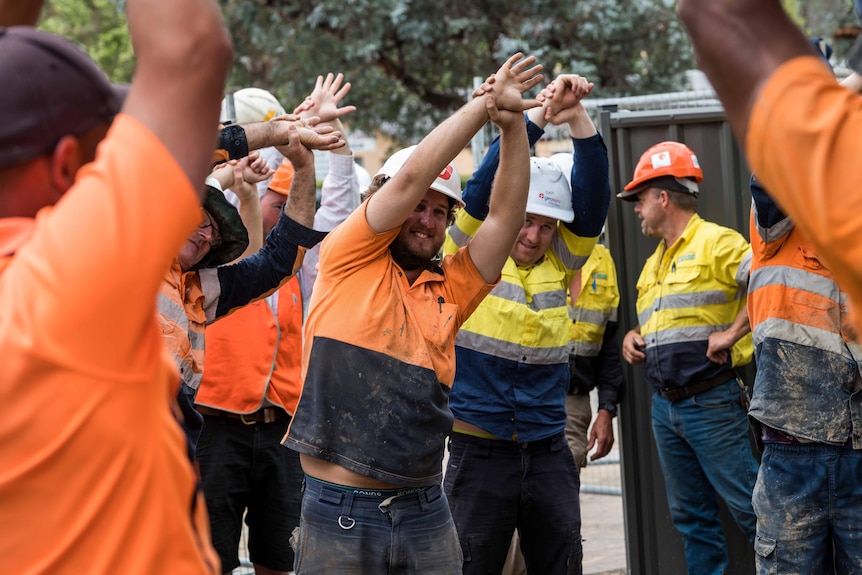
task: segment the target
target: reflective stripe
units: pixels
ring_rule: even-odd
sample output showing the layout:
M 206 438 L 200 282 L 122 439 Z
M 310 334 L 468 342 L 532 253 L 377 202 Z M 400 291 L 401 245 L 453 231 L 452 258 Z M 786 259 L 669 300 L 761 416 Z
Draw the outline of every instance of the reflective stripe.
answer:
M 668 294 L 660 297 L 659 310 L 670 309 L 677 309 L 693 307 L 700 307 L 708 305 L 718 305 L 730 303 L 725 293 L 719 290 L 708 290 L 682 294 Z
M 711 333 L 724 330 L 728 328 L 730 324 L 724 325 L 713 325 L 691 326 L 667 329 L 652 333 L 645 337 L 646 347 L 650 348 L 666 344 L 681 343 L 692 343 L 696 341 L 706 341 Z
M 538 293 L 533 296 L 530 306 L 534 311 L 556 308 L 561 308 L 566 306 L 566 292 L 563 290 L 555 290 L 551 291 Z
M 526 305 L 526 295 L 523 287 L 503 280 L 491 290 L 491 295 L 522 305 Z
M 595 326 L 602 329 L 612 314 L 616 309 L 606 311 L 602 310 L 595 310 L 583 308 L 573 308 L 569 307 L 569 317 L 574 321 L 581 323 L 587 323 Z
M 748 251 L 747 253 L 740 262 L 735 275 L 735 279 L 740 288 L 739 292 L 736 295 L 735 300 L 745 296 L 750 289 L 749 283 L 752 259 L 751 251 Z
M 570 344 L 570 354 L 585 357 L 595 357 L 599 355 L 602 347 L 602 342 L 593 342 L 572 340 Z
M 843 356 L 848 357 L 852 355 L 848 350 L 843 338 L 840 334 L 826 330 L 780 318 L 768 318 L 755 326 L 753 333 L 755 346 L 762 342 L 766 337 L 779 339 L 828 351 Z
M 461 329 L 456 336 L 456 346 L 516 362 L 537 365 L 550 365 L 568 362 L 568 344 L 556 347 L 543 348 L 524 346 L 517 343 L 505 341 L 488 336 Z
M 556 255 L 567 269 L 573 270 L 580 269 L 586 262 L 595 243 L 598 238 L 579 238 L 564 228 L 558 228 L 558 232 L 553 237 L 550 248 Z M 570 242 L 567 242 L 563 234 L 566 234 L 571 237 Z
M 752 206 L 753 220 L 759 237 L 765 242 L 771 242 L 776 241 L 786 236 L 794 227 L 794 222 L 789 218 L 784 218 L 769 228 L 761 226 L 758 222 L 757 216 L 758 212 L 756 202 L 752 199 Z
M 459 228 L 455 225 L 449 227 L 448 234 L 451 239 L 455 244 L 459 248 L 464 246 L 468 243 L 471 238 L 471 236 L 464 232 Z
M 750 292 L 769 285 L 779 285 L 794 289 L 810 292 L 834 301 L 836 296 L 841 297 L 837 284 L 830 278 L 819 274 L 811 273 L 801 269 L 783 265 L 773 265 L 756 269 L 752 271 L 749 289 Z

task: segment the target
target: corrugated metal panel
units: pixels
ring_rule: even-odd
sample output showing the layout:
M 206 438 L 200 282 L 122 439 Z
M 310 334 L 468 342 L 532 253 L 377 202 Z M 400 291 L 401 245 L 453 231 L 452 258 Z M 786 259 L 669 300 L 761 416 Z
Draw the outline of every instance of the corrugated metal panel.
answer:
M 751 200 L 748 186 L 749 172 L 740 149 L 734 139 L 720 106 L 670 110 L 622 111 L 606 108 L 599 112 L 599 127 L 609 149 L 612 193 L 620 192 L 631 177 L 638 158 L 650 146 L 663 140 L 675 140 L 685 143 L 696 152 L 704 172 L 698 212 L 705 219 L 736 229 L 748 239 L 749 215 Z M 651 390 L 644 380 L 642 368 L 624 365 L 628 389 L 620 410 L 620 436 L 622 460 L 623 489 L 629 572 L 634 575 L 670 575 L 686 573 L 682 542 L 670 519 L 662 474 L 652 435 L 650 410 Z M 637 324 L 635 309 L 635 285 L 643 263 L 656 247 L 658 240 L 644 237 L 630 203 L 613 198 L 608 221 L 608 242 L 617 265 L 621 292 L 620 316 L 621 334 Z M 722 515 L 731 563 L 728 574 L 747 574 L 753 572 L 753 551 L 724 508 Z M 747 382 L 753 381 L 750 367 L 743 375 Z

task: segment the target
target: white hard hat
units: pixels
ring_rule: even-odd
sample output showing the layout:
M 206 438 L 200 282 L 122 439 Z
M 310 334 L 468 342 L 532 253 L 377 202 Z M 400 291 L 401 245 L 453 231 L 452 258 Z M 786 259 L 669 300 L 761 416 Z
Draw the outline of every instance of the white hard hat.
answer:
M 285 110 L 272 93 L 259 88 L 244 88 L 233 93 L 235 113 L 233 120 L 237 123 L 246 123 L 266 121 L 285 114 Z M 221 122 L 227 121 L 226 98 L 222 100 L 221 115 Z
M 460 176 L 457 170 L 453 164 L 449 163 L 435 180 L 428 188 L 439 192 L 455 200 L 460 208 L 465 206 L 461 194 L 461 185 Z M 384 175 L 388 177 L 394 176 L 401 168 L 416 148 L 415 145 L 400 150 L 395 153 L 389 158 L 375 175 Z
M 556 153 L 551 156 L 551 158 L 560 168 L 570 186 L 571 186 L 571 174 L 573 166 L 573 162 L 574 158 L 572 153 Z
M 359 189 L 360 193 L 364 192 L 370 187 L 372 179 L 370 173 L 362 166 L 358 163 L 354 162 L 354 166 L 355 172 L 359 182 Z
M 529 193 L 526 208 L 526 213 L 544 216 L 571 223 L 575 218 L 571 200 L 571 188 L 562 171 L 555 161 L 549 158 L 530 157 L 531 167 Z

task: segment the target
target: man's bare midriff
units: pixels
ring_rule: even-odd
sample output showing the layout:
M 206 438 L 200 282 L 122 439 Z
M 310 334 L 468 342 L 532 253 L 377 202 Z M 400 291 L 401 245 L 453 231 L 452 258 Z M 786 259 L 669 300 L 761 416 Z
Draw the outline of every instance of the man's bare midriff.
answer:
M 489 432 L 476 426 L 472 424 L 459 419 L 455 418 L 453 424 L 453 430 L 456 431 L 465 432 L 473 435 L 486 436 L 493 436 Z
M 388 489 L 395 489 L 403 486 L 389 483 L 357 473 L 342 466 L 305 454 L 300 453 L 300 459 L 303 470 L 307 475 L 320 480 L 344 486 L 367 488 Z

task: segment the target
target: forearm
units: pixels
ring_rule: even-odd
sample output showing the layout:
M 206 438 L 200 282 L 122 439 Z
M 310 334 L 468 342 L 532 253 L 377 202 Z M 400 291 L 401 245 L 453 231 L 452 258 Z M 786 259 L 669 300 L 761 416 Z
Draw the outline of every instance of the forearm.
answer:
M 530 163 L 528 142 L 525 125 L 519 122 L 502 133 L 500 144 L 501 161 L 498 171 L 506 176 L 495 179 L 490 200 L 488 216 L 468 245 L 469 255 L 483 279 L 489 283 L 496 281 L 513 245 L 519 231 L 523 224 L 530 179 Z
M 354 165 L 353 153 L 348 155 L 336 154 L 333 150 L 330 154 L 330 164 L 329 171 L 322 184 L 320 208 L 315 212 L 313 229 L 324 231 L 329 231 L 344 220 L 351 213 L 357 208 L 360 202 L 359 191 L 359 183 Z
M 43 0 L 0 0 L 0 26 L 4 27 L 19 26 L 36 26 L 43 4 Z
M 249 239 L 249 244 L 239 259 L 247 257 L 257 252 L 262 248 L 264 240 L 263 235 L 261 208 L 260 202 L 257 196 L 257 190 L 254 184 L 243 183 L 234 187 L 237 188 L 248 186 L 250 189 L 240 190 L 241 193 L 237 195 L 240 201 L 239 209 L 238 209 L 240 217 L 248 233 Z
M 313 160 L 309 160 L 308 165 L 296 169 L 291 187 L 291 192 L 284 206 L 284 213 L 299 224 L 311 228 L 314 224 L 316 197 L 316 181 Z
M 572 190 L 572 203 L 575 217 L 573 222 L 563 224 L 576 235 L 582 237 L 598 237 L 606 219 L 610 202 L 609 166 L 607 150 L 600 134 L 595 133 L 587 138 L 573 138 L 574 152 L 574 160 L 571 184 Z
M 597 361 L 598 395 L 599 405 L 614 405 L 618 404 L 624 381 L 621 366 L 619 344 L 616 337 L 617 327 L 617 322 L 609 322 L 606 327 L 601 349 Z
M 707 75 L 723 105 L 738 142 L 744 147 L 749 118 L 754 102 L 768 77 L 784 62 L 796 56 L 814 53 L 814 49 L 797 27 L 791 22 L 778 0 L 751 2 L 744 0 L 679 0 L 678 12 L 691 38 L 699 66 Z
M 212 164 L 212 154 L 224 85 L 233 55 L 233 48 L 216 3 L 185 0 L 173 2 L 169 11 L 161 3 L 150 0 L 130 0 L 126 3 L 130 33 L 136 58 L 136 71 L 122 111 L 143 123 L 157 136 L 177 161 L 191 182 L 203 182 Z
M 730 342 L 730 347 L 738 342 L 741 338 L 750 333 L 751 329 L 747 305 L 743 305 L 730 327 L 725 332 Z
M 483 220 L 487 217 L 492 187 L 500 160 L 500 138 L 498 137 L 492 142 L 481 163 L 465 186 L 463 197 L 465 204 L 465 210 L 476 219 Z M 528 116 L 526 120 L 528 143 L 532 147 L 544 134 L 544 130 Z
M 218 268 L 218 276 L 221 292 L 216 313 L 217 318 L 226 315 L 235 309 L 267 295 L 276 289 L 299 270 L 304 252 L 314 246 L 324 238 L 326 234 L 301 225 L 282 215 L 275 227 L 269 235 L 263 248 L 257 253 L 238 262 Z

